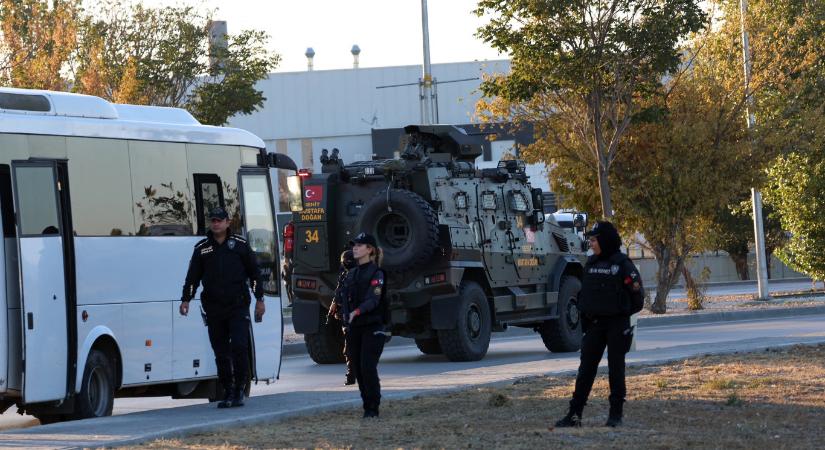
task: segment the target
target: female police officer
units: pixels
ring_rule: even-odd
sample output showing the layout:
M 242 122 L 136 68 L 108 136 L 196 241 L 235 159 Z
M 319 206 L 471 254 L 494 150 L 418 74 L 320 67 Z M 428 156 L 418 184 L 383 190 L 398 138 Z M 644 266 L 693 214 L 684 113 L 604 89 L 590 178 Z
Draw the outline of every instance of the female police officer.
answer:
M 364 418 L 377 418 L 379 414 L 380 394 L 380 381 L 378 376 L 377 365 L 385 343 L 384 325 L 387 306 L 383 298 L 385 278 L 380 266 L 382 253 L 373 236 L 361 232 L 353 241 L 353 253 L 357 266 L 348 272 L 346 294 L 348 301 L 343 302 L 342 306 L 344 317 L 348 319 L 350 325 L 346 337 L 346 346 L 356 377 L 363 402 Z
M 593 253 L 585 264 L 582 288 L 578 297 L 578 307 L 583 317 L 582 324 L 584 333 L 581 352 L 581 359 L 572 400 L 567 415 L 555 424 L 559 427 L 581 427 L 581 415 L 591 390 L 605 347 L 608 351 L 609 382 L 610 388 L 610 409 L 606 426 L 615 427 L 621 425 L 626 391 L 625 380 L 625 355 L 629 349 L 633 338 L 633 329 L 630 325 L 630 315 L 641 310 L 643 303 L 643 289 L 640 276 L 634 265 L 626 255 L 620 252 L 621 238 L 611 222 L 598 222 L 591 231 L 587 233 Z

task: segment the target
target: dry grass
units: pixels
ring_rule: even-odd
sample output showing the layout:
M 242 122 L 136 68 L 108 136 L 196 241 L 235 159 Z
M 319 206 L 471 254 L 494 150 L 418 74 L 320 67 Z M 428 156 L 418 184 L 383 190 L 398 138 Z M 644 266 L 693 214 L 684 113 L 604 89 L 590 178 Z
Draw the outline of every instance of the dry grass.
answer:
M 580 429 L 554 429 L 550 425 L 565 412 L 573 381 L 572 377 L 542 377 L 522 380 L 502 388 L 482 388 L 439 396 L 386 402 L 379 421 L 363 421 L 355 410 L 322 413 L 311 417 L 295 418 L 269 425 L 193 436 L 185 439 L 157 441 L 140 448 L 228 449 L 245 448 L 556 448 L 646 448 L 669 449 L 698 448 L 822 448 L 825 435 L 825 345 L 811 347 L 803 346 L 757 353 L 702 357 L 665 365 L 635 368 L 628 371 L 628 401 L 625 412 L 625 426 L 614 430 L 602 426 L 606 418 L 608 389 L 606 377 L 600 374 L 584 418 L 584 427 Z

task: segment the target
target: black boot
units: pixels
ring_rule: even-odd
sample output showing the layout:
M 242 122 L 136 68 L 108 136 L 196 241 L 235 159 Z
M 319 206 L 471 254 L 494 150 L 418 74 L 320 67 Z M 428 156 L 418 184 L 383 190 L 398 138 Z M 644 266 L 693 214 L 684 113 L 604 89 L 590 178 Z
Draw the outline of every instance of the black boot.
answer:
M 240 407 L 244 406 L 245 386 L 236 386 L 233 390 L 233 396 L 232 401 L 230 407 Z
M 225 386 L 223 390 L 224 390 L 224 399 L 217 403 L 217 407 L 222 409 L 231 407 L 234 400 L 234 392 L 231 386 Z
M 565 416 L 561 419 L 556 422 L 555 427 L 581 427 L 581 420 L 583 407 L 581 407 L 571 404 L 570 408 Z
M 356 383 L 356 378 L 354 374 L 352 373 L 346 373 L 345 384 L 346 386 L 353 385 Z
M 605 426 L 610 427 L 617 427 L 622 425 L 623 407 L 623 400 L 615 401 L 611 399 L 610 404 L 609 416 Z

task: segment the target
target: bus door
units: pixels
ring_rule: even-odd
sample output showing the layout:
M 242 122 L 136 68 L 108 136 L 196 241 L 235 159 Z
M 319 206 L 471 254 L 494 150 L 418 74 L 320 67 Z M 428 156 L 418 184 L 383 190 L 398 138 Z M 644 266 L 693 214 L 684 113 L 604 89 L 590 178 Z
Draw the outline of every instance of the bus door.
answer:
M 23 402 L 29 404 L 65 399 L 75 379 L 73 363 L 76 359 L 74 261 L 69 202 L 67 161 L 63 160 L 29 160 L 25 161 L 12 161 L 13 187 L 19 257 L 23 348 Z
M 282 310 L 278 264 L 279 257 L 272 191 L 269 172 L 267 168 L 242 168 L 238 175 L 240 193 L 242 221 L 245 235 L 251 248 L 255 252 L 262 277 L 264 292 L 266 296 L 266 312 L 261 322 L 252 321 L 251 343 L 253 348 L 253 376 L 256 381 L 270 381 L 277 378 L 280 370 L 283 332 Z M 254 317 L 255 301 L 250 305 L 250 318 Z

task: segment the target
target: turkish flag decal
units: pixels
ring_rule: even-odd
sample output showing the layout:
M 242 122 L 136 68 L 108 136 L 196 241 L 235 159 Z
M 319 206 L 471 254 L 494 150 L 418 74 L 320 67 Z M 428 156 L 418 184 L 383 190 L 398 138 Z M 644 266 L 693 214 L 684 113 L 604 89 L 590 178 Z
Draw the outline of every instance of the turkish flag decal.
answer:
M 323 186 L 319 185 L 311 185 L 307 186 L 304 186 L 304 199 L 307 201 L 322 201 L 323 197 Z

